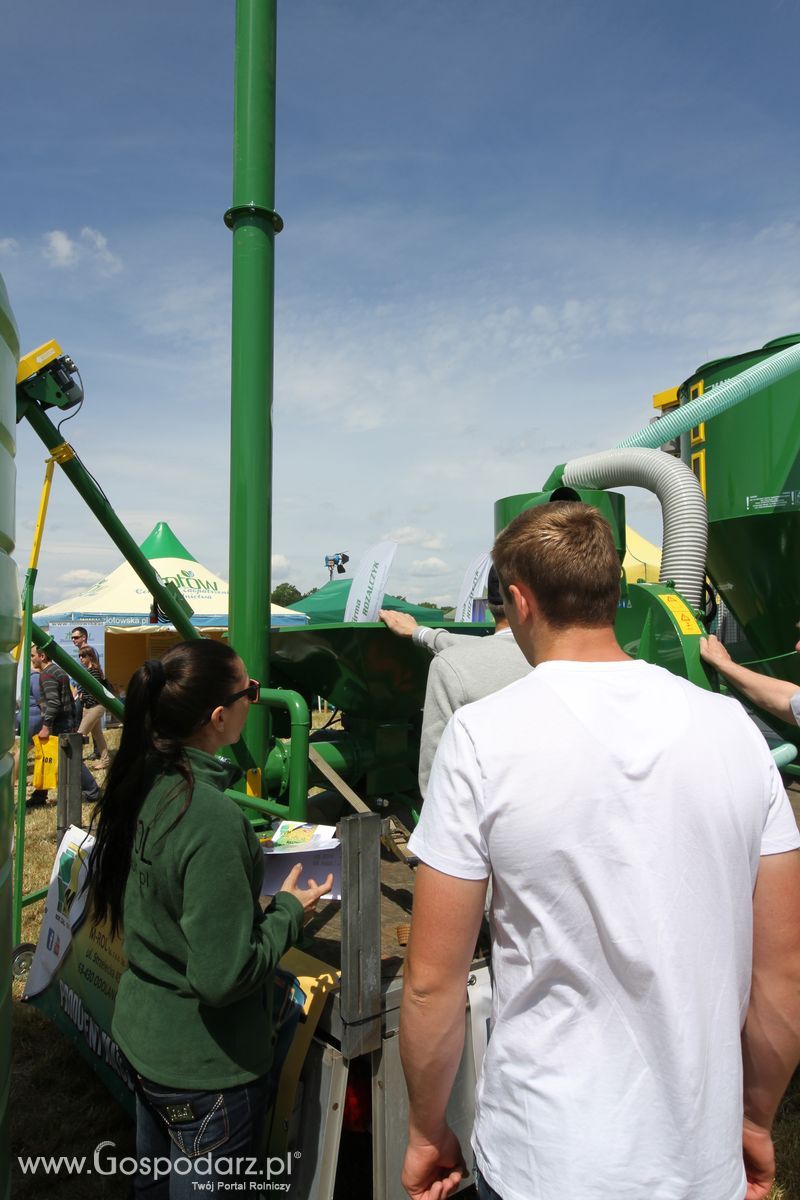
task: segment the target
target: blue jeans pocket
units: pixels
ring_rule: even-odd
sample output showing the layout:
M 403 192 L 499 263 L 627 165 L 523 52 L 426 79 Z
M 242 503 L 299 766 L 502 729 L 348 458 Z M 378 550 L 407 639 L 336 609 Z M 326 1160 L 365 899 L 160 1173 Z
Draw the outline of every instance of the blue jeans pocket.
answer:
M 141 1078 L 140 1086 L 144 1099 L 161 1120 L 171 1140 L 181 1153 L 189 1158 L 213 1152 L 228 1141 L 230 1134 L 230 1122 L 225 1093 L 221 1092 L 181 1092 L 168 1090 Z

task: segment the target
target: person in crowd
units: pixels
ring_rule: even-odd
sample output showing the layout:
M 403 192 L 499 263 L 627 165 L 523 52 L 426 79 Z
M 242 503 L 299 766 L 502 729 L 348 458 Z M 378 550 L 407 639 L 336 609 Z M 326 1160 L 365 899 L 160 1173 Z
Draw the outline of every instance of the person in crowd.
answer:
M 89 647 L 89 637 L 87 629 L 81 626 L 77 626 L 72 629 L 70 636 L 74 648 L 78 653 L 79 657 L 82 650 Z M 75 687 L 75 722 L 79 727 L 83 718 L 83 703 L 81 697 L 81 690 Z M 107 751 L 102 751 L 93 731 L 92 735 L 93 759 L 101 759 Z
M 466 1174 L 461 1149 L 446 1120 L 447 1103 L 463 1049 L 466 984 L 491 876 L 493 1003 L 491 1034 L 478 1081 L 473 1143 L 480 1200 L 574 1197 L 593 1200 L 765 1200 L 776 1172 L 770 1125 L 800 1055 L 800 836 L 767 743 L 740 705 L 622 651 L 614 634 L 621 568 L 610 527 L 597 510 L 576 501 L 535 507 L 514 519 L 496 539 L 493 555 L 511 628 L 533 671 L 520 681 L 453 714 L 437 751 L 421 818 L 408 846 L 419 859 L 401 1011 L 400 1048 L 409 1093 L 409 1140 L 401 1179 L 414 1200 L 443 1200 Z
M 29 739 L 38 734 L 41 728 L 43 719 L 42 715 L 40 691 L 39 671 L 33 662 L 33 655 L 31 655 L 31 665 L 29 681 L 28 720 L 28 735 Z M 18 701 L 18 708 L 16 720 L 16 733 L 20 733 L 20 701 Z
M 32 738 L 39 733 L 43 721 L 40 698 L 39 670 L 31 662 L 29 689 L 28 720 L 28 744 L 32 744 Z M 19 736 L 21 727 L 19 701 L 16 722 L 16 730 L 17 738 L 12 752 L 13 760 L 12 784 L 16 796 L 16 791 L 20 758 Z
M 760 673 L 735 663 L 726 648 L 714 634 L 700 641 L 700 654 L 704 661 L 716 669 L 725 680 L 751 704 L 790 724 L 800 724 L 800 689 L 797 684 Z M 794 649 L 800 653 L 800 639 Z
M 40 702 L 42 713 L 42 724 L 39 730 L 39 737 L 44 740 L 51 736 L 74 732 L 76 724 L 74 703 L 68 675 L 58 664 L 51 660 L 47 651 L 34 646 L 31 650 L 31 665 L 39 674 Z M 95 803 L 99 796 L 98 784 L 83 762 L 81 768 L 82 797 L 85 802 Z M 28 802 L 29 807 L 49 803 L 48 792 L 37 788 L 32 792 Z
M 298 887 L 301 867 L 295 865 L 265 912 L 259 904 L 263 873 L 261 846 L 240 806 L 224 792 L 242 774 L 216 752 L 237 742 L 259 688 L 236 653 L 224 643 L 203 639 L 174 646 L 161 660 L 148 660 L 129 680 L 121 741 L 96 812 L 96 840 L 88 871 L 89 920 L 106 925 L 113 936 L 123 930 L 128 966 L 120 980 L 111 1032 L 137 1074 L 137 1148 L 140 1164 L 157 1157 L 171 1159 L 173 1170 L 157 1182 L 141 1165 L 134 1182 L 135 1195 L 155 1200 L 196 1197 L 198 1188 L 242 1179 L 259 1146 L 272 1052 L 272 975 L 281 956 L 299 937 L 303 919 L 333 882 Z
M 412 614 L 382 609 L 379 617 L 394 634 L 411 638 L 414 643 L 425 647 L 434 657 L 428 676 L 423 714 L 418 775 L 420 794 L 425 797 L 434 756 L 447 722 L 457 709 L 497 691 L 529 673 L 531 668 L 514 639 L 507 621 L 495 569 L 491 567 L 487 582 L 487 602 L 496 626 L 493 635 L 482 637 L 419 626 Z
M 100 755 L 100 767 L 107 770 L 110 765 L 110 757 L 102 723 L 105 708 L 90 693 L 78 685 L 77 698 L 80 704 L 82 714 L 78 730 L 83 736 L 92 735 L 95 746 Z M 97 681 L 101 686 L 106 687 L 97 651 L 88 644 L 79 649 L 79 662 Z

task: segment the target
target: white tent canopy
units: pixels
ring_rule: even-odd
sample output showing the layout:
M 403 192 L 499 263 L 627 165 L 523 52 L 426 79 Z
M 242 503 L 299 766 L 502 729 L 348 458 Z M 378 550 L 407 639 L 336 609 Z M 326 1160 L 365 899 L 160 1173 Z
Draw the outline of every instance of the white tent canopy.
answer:
M 37 624 L 46 626 L 52 623 L 79 623 L 83 621 L 101 621 L 111 627 L 140 627 L 148 623 L 153 602 L 152 596 L 126 560 L 108 575 L 79 595 L 68 597 L 37 612 L 35 617 Z M 140 547 L 164 582 L 173 581 L 194 612 L 193 623 L 199 626 L 228 627 L 228 583 L 197 562 L 175 536 L 165 522 L 159 522 Z M 272 604 L 269 623 L 273 626 L 305 624 L 308 619 L 304 614 Z

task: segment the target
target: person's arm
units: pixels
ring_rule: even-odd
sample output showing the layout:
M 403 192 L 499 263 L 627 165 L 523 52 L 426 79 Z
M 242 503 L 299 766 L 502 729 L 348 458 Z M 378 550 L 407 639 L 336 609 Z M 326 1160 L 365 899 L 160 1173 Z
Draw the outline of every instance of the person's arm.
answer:
M 753 901 L 754 924 L 752 982 L 749 1006 L 742 1036 L 744 1076 L 744 1107 L 743 1150 L 748 1183 L 747 1200 L 765 1200 L 774 1181 L 775 1162 L 771 1131 L 774 1114 L 793 1072 L 800 1060 L 800 849 L 784 853 L 761 857 Z
M 220 1008 L 250 994 L 264 984 L 287 948 L 298 940 L 304 913 L 333 884 L 330 876 L 324 885 L 300 891 L 295 886 L 302 868 L 295 867 L 263 915 L 253 899 L 254 861 L 243 821 L 219 821 L 194 848 L 186 862 L 183 877 L 183 907 L 180 923 L 187 945 L 187 982 L 201 1003 Z
M 463 1049 L 465 1029 L 466 983 L 484 909 L 487 880 L 454 878 L 422 864 L 417 870 L 410 942 L 405 965 L 400 1024 L 400 1051 L 409 1097 L 409 1139 L 401 1178 L 402 1184 L 413 1200 L 438 1200 L 452 1193 L 467 1173 L 459 1143 L 446 1122 L 446 1108 Z
M 791 724 L 796 723 L 790 704 L 790 700 L 800 689 L 796 684 L 764 675 L 735 663 L 722 643 L 713 634 L 700 640 L 700 653 L 703 660 L 718 671 L 744 698 L 754 705 Z
M 432 655 L 436 655 L 465 636 L 443 629 L 435 629 L 420 625 L 411 614 L 394 610 L 380 609 L 379 617 L 391 632 L 400 637 L 411 638 L 414 644 L 423 647 Z
M 400 637 L 411 638 L 415 630 L 419 628 L 418 623 L 412 615 L 405 612 L 387 609 L 379 609 L 379 618 L 391 632 Z

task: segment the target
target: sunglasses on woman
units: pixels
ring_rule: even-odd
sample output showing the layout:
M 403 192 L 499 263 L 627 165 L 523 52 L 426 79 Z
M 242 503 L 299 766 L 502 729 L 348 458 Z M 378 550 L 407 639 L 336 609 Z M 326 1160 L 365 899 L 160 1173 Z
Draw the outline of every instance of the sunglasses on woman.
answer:
M 259 681 L 251 679 L 246 688 L 233 694 L 222 700 L 209 711 L 198 724 L 195 728 L 199 729 L 209 722 L 215 708 L 220 707 L 227 707 L 231 705 L 241 698 L 246 697 L 250 703 L 257 703 L 261 686 Z
M 261 686 L 259 681 L 251 679 L 247 687 L 223 700 L 219 703 L 221 707 L 225 707 L 229 706 L 241 698 L 246 697 L 250 703 L 257 703 Z

